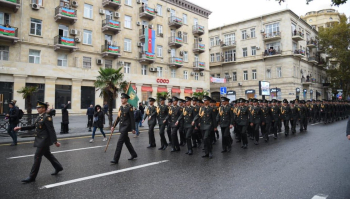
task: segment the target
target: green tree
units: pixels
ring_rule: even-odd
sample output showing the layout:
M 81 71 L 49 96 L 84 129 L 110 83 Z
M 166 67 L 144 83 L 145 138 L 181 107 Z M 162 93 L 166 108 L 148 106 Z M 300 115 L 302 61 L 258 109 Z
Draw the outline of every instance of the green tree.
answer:
M 348 1 L 346 0 L 331 0 L 332 6 L 338 6 L 346 3 Z M 283 2 L 285 2 L 285 0 L 277 0 L 279 3 L 280 4 Z M 306 3 L 308 6 L 309 2 L 314 1 L 312 0 L 306 0 Z
M 160 97 L 162 97 L 166 99 L 170 97 L 170 93 L 168 92 L 161 92 L 157 93 L 157 99 L 156 99 L 158 104 L 160 104 Z
M 204 99 L 203 98 L 203 96 L 208 95 L 210 94 L 206 91 L 201 91 L 203 92 L 195 92 L 193 93 L 193 97 L 196 97 L 200 100 Z
M 113 105 L 118 95 L 119 90 L 120 91 L 125 91 L 125 90 L 127 86 L 127 82 L 123 80 L 124 78 L 124 74 L 120 72 L 122 68 L 116 69 L 118 70 L 111 68 L 100 68 L 99 72 L 99 76 L 97 76 L 97 80 L 94 84 L 97 89 L 101 91 L 100 95 L 103 99 L 107 101 L 108 107 L 108 113 L 109 127 L 111 127 L 112 126 L 113 118 L 112 114 L 113 110 Z
M 334 23 L 331 27 L 319 29 L 319 33 L 320 45 L 324 47 L 326 54 L 333 60 L 335 64 L 326 66 L 327 70 L 327 74 L 331 79 L 333 89 L 339 89 L 339 88 L 343 89 L 343 96 L 347 96 L 349 94 L 350 84 L 350 24 L 347 23 L 347 18 L 344 16 L 342 16 L 339 23 Z
M 27 108 L 26 107 L 27 114 L 32 114 L 32 107 L 31 98 L 34 93 L 38 91 L 38 86 L 32 86 L 28 87 L 24 87 L 17 91 L 17 93 L 23 94 L 22 95 L 23 99 L 25 99 L 26 106 Z

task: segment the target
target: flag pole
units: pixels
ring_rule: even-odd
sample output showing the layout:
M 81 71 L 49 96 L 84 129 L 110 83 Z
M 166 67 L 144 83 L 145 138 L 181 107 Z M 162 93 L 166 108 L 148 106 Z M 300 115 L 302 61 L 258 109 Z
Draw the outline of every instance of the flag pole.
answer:
M 125 92 L 128 92 L 131 82 L 131 80 L 128 84 Z

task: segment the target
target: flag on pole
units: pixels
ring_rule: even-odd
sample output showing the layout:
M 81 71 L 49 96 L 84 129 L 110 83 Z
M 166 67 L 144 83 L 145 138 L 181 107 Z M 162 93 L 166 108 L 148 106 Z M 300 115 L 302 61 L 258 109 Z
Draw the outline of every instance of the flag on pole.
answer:
M 145 31 L 145 45 L 144 49 L 146 52 L 153 53 L 154 55 L 155 51 L 155 31 L 151 29 L 146 28 Z
M 71 17 L 75 17 L 75 10 L 73 10 L 66 8 L 63 7 L 61 13 L 63 15 Z
M 128 99 L 128 103 L 134 107 L 138 108 L 136 107 L 138 107 L 138 103 L 139 99 L 136 93 L 136 92 L 130 84 L 127 92 L 127 94 L 131 97 Z

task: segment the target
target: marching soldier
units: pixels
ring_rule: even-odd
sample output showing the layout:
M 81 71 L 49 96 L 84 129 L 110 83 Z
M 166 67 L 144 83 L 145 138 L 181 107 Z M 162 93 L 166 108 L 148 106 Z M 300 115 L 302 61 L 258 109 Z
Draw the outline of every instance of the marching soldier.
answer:
M 213 130 L 212 129 L 211 136 L 212 143 L 213 145 L 215 144 L 217 139 L 219 139 L 219 132 L 216 130 L 217 131 Z M 218 107 L 216 105 L 216 100 L 211 99 L 210 101 L 210 105 L 209 106 L 213 108 L 214 110 L 215 108 L 215 113 L 218 114 Z M 215 117 L 216 119 L 216 114 Z M 216 138 L 215 136 L 216 134 Z
M 172 102 L 173 100 L 173 106 L 170 107 L 167 118 L 166 118 L 169 122 L 170 127 L 171 125 L 171 132 L 172 140 L 171 145 L 172 143 L 172 148 L 171 152 L 181 151 L 180 150 L 180 146 L 179 144 L 177 132 L 179 128 L 179 118 L 183 110 L 182 111 L 182 107 L 179 107 L 177 104 L 179 99 L 177 97 L 173 97 Z
M 281 113 L 280 116 L 278 123 L 278 133 L 282 132 L 281 127 L 282 129 L 282 122 Z M 278 100 L 277 103 L 278 108 L 280 109 L 282 106 L 281 102 L 282 104 L 282 102 Z
M 186 153 L 186 154 L 191 155 L 193 154 L 192 147 L 192 140 L 191 140 L 194 127 L 194 120 L 195 114 L 194 107 L 191 106 L 191 102 L 192 98 L 188 97 L 185 97 L 186 104 L 178 120 L 180 120 L 182 119 L 184 123 L 184 131 L 186 135 L 186 139 L 188 150 Z
M 221 97 L 222 106 L 219 107 L 219 109 L 218 113 L 216 117 L 216 121 L 217 121 L 221 128 L 222 138 L 222 153 L 229 152 L 231 151 L 232 139 L 230 134 L 230 130 L 231 128 L 232 130 L 234 121 L 233 108 L 228 105 L 229 103 L 229 99 L 225 97 Z
M 300 132 L 303 132 L 303 130 L 307 131 L 307 108 L 305 106 L 305 101 L 303 100 L 301 100 L 299 106 L 298 110 L 300 113 Z
M 124 142 L 131 156 L 128 160 L 132 160 L 138 157 L 132 145 L 128 136 L 128 132 L 132 131 L 133 134 L 135 134 L 135 122 L 133 108 L 130 104 L 127 103 L 130 96 L 122 92 L 121 97 L 121 102 L 122 104 L 119 109 L 117 118 L 111 128 L 112 133 L 119 122 L 119 129 L 120 135 L 118 140 L 116 149 L 113 160 L 110 162 L 113 164 L 118 164 L 123 146 Z
M 267 105 L 267 100 L 262 100 L 262 105 L 263 105 L 261 109 L 262 110 L 261 125 L 261 129 L 265 142 L 268 142 L 269 140 L 269 136 L 268 136 L 270 132 L 271 124 L 272 120 L 272 116 L 271 107 L 270 109 Z
M 52 118 L 49 113 L 46 113 L 47 109 L 47 104 L 41 101 L 37 101 L 37 110 L 39 114 L 38 118 L 36 120 L 33 125 L 29 126 L 21 127 L 15 127 L 14 130 L 17 131 L 22 130 L 22 131 L 35 129 L 35 136 L 34 147 L 37 147 L 34 157 L 34 163 L 31 170 L 29 177 L 21 181 L 24 183 L 29 183 L 35 181 L 36 177 L 37 177 L 42 159 L 42 156 L 45 156 L 50 162 L 55 169 L 55 171 L 50 175 L 56 175 L 63 170 L 62 166 L 50 151 L 50 147 L 53 143 L 59 148 L 61 144 L 57 140 L 56 133 L 53 125 Z
M 168 119 L 167 121 L 167 130 L 168 140 L 169 140 L 168 144 L 171 144 L 171 123 Z M 171 108 L 173 102 L 172 99 L 168 99 L 168 104 L 167 109 L 168 107 L 168 113 Z
M 252 140 L 254 140 L 254 130 L 252 126 L 250 125 L 248 125 L 247 129 L 248 133 L 248 137 Z M 247 104 L 249 111 L 252 111 L 253 105 L 253 98 L 249 98 L 247 102 L 248 102 L 248 106 Z
M 165 98 L 161 97 L 160 98 L 160 105 L 158 106 L 156 111 L 157 111 L 158 120 L 159 128 L 159 133 L 160 135 L 161 147 L 157 149 L 160 150 L 165 150 L 168 146 L 168 144 L 165 137 L 165 127 L 167 122 L 166 118 L 168 114 L 168 108 L 165 104 Z
M 297 121 L 298 121 L 300 117 L 298 109 L 300 108 L 295 107 L 295 101 L 293 100 L 291 101 L 290 102 L 290 116 L 291 130 L 292 134 L 295 134 L 296 132 L 296 127 Z
M 199 122 L 197 122 L 199 121 L 195 122 L 194 129 L 193 133 L 192 138 L 193 143 L 192 148 L 196 148 L 198 143 L 198 147 L 200 147 L 201 143 L 199 126 L 198 127 Z M 192 98 L 192 102 L 194 110 L 194 116 L 196 116 L 199 112 L 200 107 L 199 106 L 197 103 L 198 103 L 198 98 L 194 97 Z
M 272 111 L 272 122 L 271 127 L 273 128 L 274 138 L 275 139 L 277 139 L 277 135 L 278 125 L 280 118 L 280 108 L 277 106 L 276 105 L 277 100 L 273 99 L 272 102 L 271 113 Z
M 320 119 L 322 119 L 325 125 L 326 123 L 327 125 L 327 110 L 328 112 L 327 107 L 325 103 L 325 100 L 323 100 L 321 101 L 320 110 Z
M 236 117 L 237 117 L 236 124 L 238 128 L 242 142 L 242 144 L 241 148 L 246 149 L 247 149 L 248 142 L 247 135 L 247 129 L 249 121 L 249 109 L 245 104 L 245 99 L 240 98 L 238 102 L 240 103 L 240 105 L 237 110 Z
M 313 123 L 317 123 L 315 122 L 319 121 L 319 116 L 318 118 L 319 114 L 319 108 L 320 110 L 319 104 L 319 100 L 315 100 L 317 101 L 313 101 Z
M 149 104 L 150 104 L 143 119 L 142 124 L 147 117 L 148 119 L 148 124 L 149 128 L 148 132 L 149 136 L 149 146 L 146 148 L 151 148 L 156 147 L 156 145 L 154 133 L 154 128 L 156 124 L 157 116 L 156 106 L 154 106 L 154 102 L 156 101 L 154 98 L 150 97 L 149 100 Z
M 281 108 L 281 118 L 283 122 L 285 130 L 285 136 L 288 136 L 289 132 L 289 122 L 291 115 L 291 111 L 289 106 L 288 105 L 288 101 L 289 100 L 285 99 L 283 100 L 283 104 Z
M 182 117 L 179 121 L 179 128 L 180 142 L 180 146 L 184 146 L 186 142 L 186 138 L 184 130 L 184 122 Z M 179 106 L 183 109 L 185 105 L 185 100 L 181 99 L 179 99 Z
M 250 110 L 250 116 L 249 114 L 250 120 L 250 125 L 253 130 L 254 144 L 257 145 L 258 145 L 259 141 L 259 127 L 261 122 L 262 112 L 261 107 L 258 106 L 258 100 L 256 99 L 252 99 L 253 105 Z
M 237 120 L 237 114 L 239 106 L 239 104 L 237 100 L 233 101 L 233 106 L 234 104 L 233 109 L 234 125 L 234 131 L 236 142 L 236 143 L 240 143 L 241 141 L 240 132 L 238 131 Z

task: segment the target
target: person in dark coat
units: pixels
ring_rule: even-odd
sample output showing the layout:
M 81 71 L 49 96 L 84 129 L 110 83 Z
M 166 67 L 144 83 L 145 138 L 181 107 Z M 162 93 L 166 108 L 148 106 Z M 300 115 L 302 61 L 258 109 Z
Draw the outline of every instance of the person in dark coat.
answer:
M 18 125 L 19 121 L 19 109 L 15 107 L 15 103 L 11 102 L 9 103 L 9 107 L 10 109 L 9 114 L 6 115 L 7 118 L 9 118 L 8 133 L 11 137 L 13 139 L 13 143 L 10 145 L 13 146 L 17 145 L 17 134 L 14 130 L 14 128 Z
M 350 119 L 349 117 L 347 124 L 346 134 L 349 141 L 350 139 Z
M 68 107 L 68 105 L 72 102 L 68 101 L 68 103 L 66 105 L 64 104 L 61 105 L 62 115 L 61 131 L 60 134 L 68 134 L 69 128 L 68 126 L 69 122 L 68 109 L 67 111 Z
M 139 126 L 138 126 L 140 122 L 141 120 L 142 122 L 142 116 L 140 111 L 135 108 L 137 107 L 134 107 L 134 113 L 135 123 L 135 127 L 136 135 L 133 137 L 136 138 L 138 137 L 140 133 L 139 130 Z
M 86 114 L 88 117 L 88 124 L 89 132 L 91 132 L 91 128 L 93 123 L 94 109 L 92 103 L 89 108 L 87 110 Z
M 139 109 L 141 114 L 141 118 L 143 118 L 144 114 L 144 108 L 142 104 L 143 103 L 139 103 Z M 140 120 L 139 125 L 139 127 L 142 127 L 142 120 Z
M 93 116 L 94 116 L 93 123 L 93 128 L 92 139 L 90 141 L 91 144 L 94 140 L 96 129 L 99 128 L 101 132 L 104 137 L 103 141 L 107 141 L 107 139 L 103 130 L 103 129 L 105 122 L 104 114 L 102 110 L 101 111 L 102 107 L 100 105 L 96 105 L 95 108 L 95 112 Z
M 108 107 L 109 109 L 107 101 L 104 102 L 103 110 L 104 114 L 107 115 L 108 118 Z

